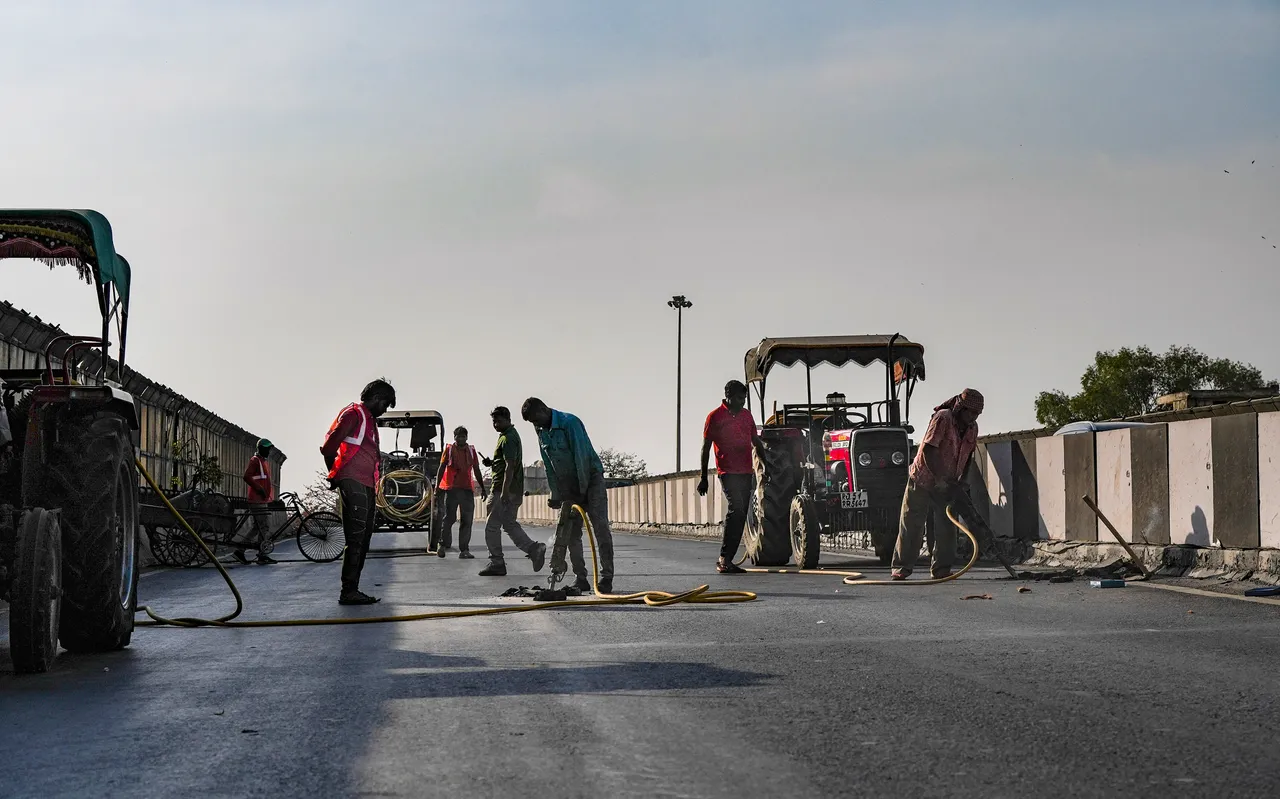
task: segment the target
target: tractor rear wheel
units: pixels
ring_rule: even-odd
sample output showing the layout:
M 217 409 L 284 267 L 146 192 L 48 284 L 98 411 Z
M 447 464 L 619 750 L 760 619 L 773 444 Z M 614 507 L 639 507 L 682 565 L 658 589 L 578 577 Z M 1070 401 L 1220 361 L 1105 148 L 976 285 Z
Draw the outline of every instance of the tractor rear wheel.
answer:
M 11 656 L 16 673 L 44 673 L 54 663 L 58 649 L 58 634 L 62 589 L 62 563 L 61 530 L 57 514 L 39 508 L 26 511 L 18 531 L 15 562 L 16 574 L 11 590 L 10 619 Z
M 114 410 L 82 414 L 57 406 L 42 407 L 37 420 L 38 441 L 24 450 L 24 502 L 27 506 L 60 507 L 63 549 L 63 593 L 59 637 L 66 650 L 78 653 L 121 649 L 130 643 L 136 609 L 138 517 L 138 480 L 129 423 Z
M 765 461 L 756 453 L 753 459 L 756 473 L 755 518 L 749 521 L 744 537 L 747 557 L 753 565 L 761 567 L 778 567 L 787 565 L 791 556 L 790 524 L 791 501 L 796 492 L 792 466 L 785 452 L 765 447 Z
M 790 534 L 793 560 L 796 566 L 802 569 L 816 569 L 819 563 L 820 549 L 820 529 L 813 501 L 798 495 L 792 499 L 790 514 Z

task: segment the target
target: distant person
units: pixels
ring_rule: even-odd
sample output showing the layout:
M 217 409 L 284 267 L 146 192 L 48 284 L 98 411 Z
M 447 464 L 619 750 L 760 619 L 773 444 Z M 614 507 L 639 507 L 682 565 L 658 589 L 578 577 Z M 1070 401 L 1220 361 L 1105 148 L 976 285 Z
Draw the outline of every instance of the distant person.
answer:
M 585 593 L 592 589 L 584 558 L 582 538 L 583 531 L 581 517 L 572 509 L 575 504 L 584 508 L 592 526 L 598 550 L 600 573 L 597 589 L 605 595 L 613 592 L 612 582 L 614 574 L 613 545 L 608 518 L 608 499 L 604 483 L 603 465 L 580 420 L 571 414 L 551 409 L 539 398 L 528 398 L 522 406 L 522 417 L 537 428 L 541 454 L 545 465 L 550 494 L 549 508 L 560 511 L 551 564 L 553 572 L 565 573 L 563 546 L 567 546 L 576 580 L 573 587 Z
M 531 559 L 534 573 L 541 571 L 545 563 L 546 545 L 532 540 L 523 529 L 516 517 L 523 500 L 524 474 L 522 444 L 519 434 L 512 422 L 510 409 L 500 405 L 491 412 L 492 426 L 499 435 L 492 459 L 485 459 L 483 463 L 492 470 L 492 493 L 487 506 L 488 516 L 485 529 L 485 537 L 489 560 L 487 565 L 479 572 L 479 576 L 503 576 L 507 575 L 501 535 L 504 530 L 514 545 Z
M 375 496 L 380 477 L 379 431 L 375 420 L 397 404 L 395 389 L 382 378 L 368 384 L 362 391 L 360 401 L 344 408 L 331 426 L 321 450 L 327 467 L 330 486 L 340 492 L 346 544 L 341 575 L 340 605 L 372 604 L 381 600 L 359 591 L 360 578 L 375 525 L 376 513 Z
M 248 485 L 247 495 L 248 511 L 250 515 L 257 551 L 256 563 L 260 565 L 269 565 L 278 562 L 268 556 L 272 549 L 269 526 L 270 512 L 267 504 L 276 498 L 270 468 L 269 458 L 273 445 L 269 440 L 262 438 L 257 443 L 256 452 L 249 461 L 242 479 Z M 235 546 L 231 555 L 244 566 L 249 564 L 243 546 Z
M 909 470 L 909 478 L 901 509 L 899 534 L 892 561 L 892 580 L 904 580 L 910 575 L 919 555 L 930 513 L 937 510 L 940 522 L 934 525 L 934 543 L 930 570 L 933 578 L 950 576 L 956 550 L 955 528 L 941 518 L 954 492 L 963 490 L 962 483 L 969 461 L 975 451 L 978 434 L 977 419 L 984 407 L 984 397 L 977 391 L 967 387 L 962 393 L 937 406 Z
M 714 445 L 717 473 L 727 504 L 721 548 L 716 570 L 723 574 L 740 574 L 746 572 L 733 562 L 741 542 L 754 483 L 753 448 L 763 451 L 763 445 L 750 412 L 746 410 L 747 388 L 741 381 L 733 380 L 725 385 L 723 402 L 707 416 L 704 427 L 701 457 L 701 478 L 696 490 L 704 497 L 708 490 L 708 471 L 710 454 Z
M 437 475 L 437 490 L 445 493 L 446 508 L 444 525 L 437 553 L 440 558 L 444 557 L 452 542 L 452 528 L 461 510 L 458 541 L 460 559 L 473 559 L 469 546 L 472 531 L 475 503 L 475 489 L 478 485 L 482 497 L 487 498 L 479 457 L 474 446 L 468 444 L 468 430 L 460 425 L 454 431 L 454 442 L 446 446 L 442 454 Z

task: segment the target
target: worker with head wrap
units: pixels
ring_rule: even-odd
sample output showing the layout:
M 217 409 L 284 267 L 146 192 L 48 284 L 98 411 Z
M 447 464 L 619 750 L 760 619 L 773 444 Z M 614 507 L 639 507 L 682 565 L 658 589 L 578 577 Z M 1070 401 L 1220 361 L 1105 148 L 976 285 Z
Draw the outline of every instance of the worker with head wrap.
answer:
M 919 555 L 930 513 L 936 509 L 940 515 L 944 513 L 950 497 L 963 490 L 961 482 L 977 444 L 978 428 L 976 422 L 984 407 L 983 395 L 971 388 L 966 388 L 962 393 L 937 406 L 909 471 L 909 478 L 901 509 L 899 534 L 892 562 L 892 579 L 906 580 Z M 945 523 L 936 525 L 930 575 L 936 579 L 950 575 L 956 551 L 955 527 Z

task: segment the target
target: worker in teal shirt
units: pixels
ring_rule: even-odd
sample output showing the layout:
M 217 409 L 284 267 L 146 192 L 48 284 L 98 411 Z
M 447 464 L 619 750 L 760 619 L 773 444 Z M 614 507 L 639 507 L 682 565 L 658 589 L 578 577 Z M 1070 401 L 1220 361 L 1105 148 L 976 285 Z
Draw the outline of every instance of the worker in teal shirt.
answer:
M 568 570 L 564 561 L 567 547 L 575 576 L 574 588 L 586 593 L 592 589 L 585 562 L 582 539 L 582 519 L 572 506 L 579 505 L 586 510 L 595 536 L 600 564 L 599 582 L 596 588 L 603 594 L 613 593 L 613 545 L 608 518 L 608 497 L 605 489 L 603 466 L 580 420 L 574 415 L 551 409 L 539 398 L 529 398 L 522 406 L 522 417 L 536 427 L 550 492 L 549 506 L 560 513 L 551 559 L 552 573 L 563 574 Z

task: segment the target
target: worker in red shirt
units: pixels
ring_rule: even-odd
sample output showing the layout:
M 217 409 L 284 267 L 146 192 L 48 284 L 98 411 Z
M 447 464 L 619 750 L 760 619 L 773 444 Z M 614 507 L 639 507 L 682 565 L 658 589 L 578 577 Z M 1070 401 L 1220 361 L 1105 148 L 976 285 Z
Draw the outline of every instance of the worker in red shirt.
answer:
M 274 547 L 270 539 L 268 503 L 276 498 L 270 470 L 269 458 L 273 445 L 269 440 L 264 438 L 257 441 L 256 452 L 250 459 L 243 476 L 244 481 L 248 487 L 247 494 L 248 512 L 251 518 L 258 553 L 256 561 L 259 565 L 269 565 L 278 562 L 268 556 Z M 236 547 L 233 551 L 233 557 L 244 565 L 250 564 L 242 547 Z
M 727 504 L 720 555 L 716 567 L 717 572 L 724 574 L 739 574 L 745 572 L 732 561 L 741 542 L 754 481 L 752 449 L 762 449 L 763 445 L 750 411 L 746 410 L 747 388 L 741 381 L 733 380 L 725 385 L 723 402 L 707 416 L 704 428 L 704 438 L 701 456 L 701 479 L 697 487 L 699 494 L 705 496 L 708 490 L 708 475 L 709 457 L 714 445 L 717 472 Z
M 360 401 L 344 408 L 333 423 L 320 450 L 327 467 L 330 487 L 339 491 L 342 499 L 342 512 L 346 543 L 341 574 L 341 591 L 339 603 L 345 605 L 374 604 L 380 600 L 359 591 L 360 578 L 375 525 L 376 511 L 375 498 L 380 476 L 380 455 L 377 419 L 396 404 L 395 390 L 386 380 L 378 379 L 368 384 L 362 391 Z
M 442 455 L 437 476 L 437 490 L 445 492 L 446 509 L 443 529 L 437 555 L 443 558 L 452 541 L 452 527 L 461 511 L 458 539 L 460 559 L 474 559 L 469 550 L 475 507 L 474 493 L 478 488 L 483 498 L 487 498 L 479 457 L 474 446 L 468 444 L 468 430 L 461 426 L 454 430 L 454 443 L 447 445 Z
M 976 422 L 984 407 L 984 397 L 977 391 L 967 387 L 962 393 L 937 406 L 909 471 L 909 478 L 901 509 L 899 534 L 892 561 L 892 580 L 906 580 L 919 556 L 929 516 L 934 510 L 938 512 L 930 575 L 935 578 L 950 576 L 956 552 L 955 528 L 941 517 L 955 492 L 964 490 L 961 483 L 977 444 L 978 430 Z

